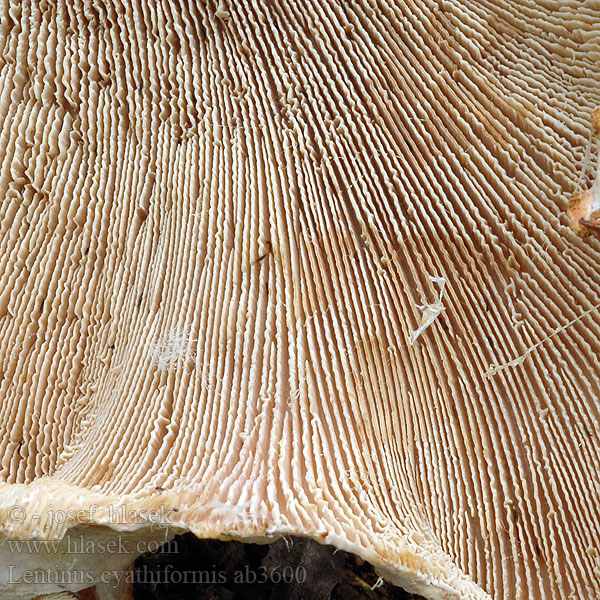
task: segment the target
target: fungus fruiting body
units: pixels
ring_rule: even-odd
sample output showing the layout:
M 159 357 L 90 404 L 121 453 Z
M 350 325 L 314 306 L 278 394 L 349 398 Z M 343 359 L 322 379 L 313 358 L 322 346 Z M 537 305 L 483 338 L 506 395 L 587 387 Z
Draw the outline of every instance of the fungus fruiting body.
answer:
M 109 576 L 125 572 L 145 546 L 187 530 L 202 537 L 267 541 L 285 535 L 306 536 L 357 554 L 376 566 L 381 576 L 430 599 L 515 600 L 600 598 L 600 444 L 599 407 L 600 249 L 589 207 L 573 214 L 572 194 L 595 188 L 599 45 L 597 0 L 290 1 L 11 0 L 0 5 L 0 565 L 0 596 L 25 599 L 95 586 L 102 598 L 126 599 L 130 592 Z M 71 553 L 68 541 L 81 535 L 94 546 L 120 540 L 127 551 Z M 13 541 L 59 541 L 59 546 L 15 546 Z M 87 573 L 87 582 L 56 578 L 59 573 Z

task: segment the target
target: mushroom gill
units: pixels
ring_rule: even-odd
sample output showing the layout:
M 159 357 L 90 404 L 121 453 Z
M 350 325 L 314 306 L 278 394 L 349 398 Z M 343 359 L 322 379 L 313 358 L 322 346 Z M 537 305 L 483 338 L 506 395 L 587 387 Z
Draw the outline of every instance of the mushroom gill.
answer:
M 0 591 L 4 599 L 102 586 L 124 599 L 128 590 L 107 584 L 106 573 L 123 573 L 146 545 L 185 530 L 202 537 L 266 540 L 289 534 L 311 537 L 366 558 L 386 578 L 430 599 L 600 599 L 600 362 L 597 339 L 600 332 L 600 245 L 589 219 L 590 206 L 573 217 L 572 195 L 595 187 L 593 108 L 600 106 L 598 0 L 331 0 L 323 4 L 315 0 L 11 0 L 0 5 L 0 561 Z M 69 542 L 80 537 L 89 542 L 86 552 L 70 553 Z M 55 547 L 15 546 L 14 541 L 57 541 Z M 99 551 L 110 541 L 124 544 L 126 552 Z M 91 582 L 57 577 L 86 572 Z

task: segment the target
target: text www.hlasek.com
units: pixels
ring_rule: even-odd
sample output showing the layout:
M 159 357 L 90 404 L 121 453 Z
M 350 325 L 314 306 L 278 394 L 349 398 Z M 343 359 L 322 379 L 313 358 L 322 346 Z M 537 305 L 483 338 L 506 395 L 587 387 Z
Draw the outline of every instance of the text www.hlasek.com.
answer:
M 102 540 L 88 539 L 82 534 L 78 536 L 68 534 L 61 540 L 6 540 L 11 554 L 27 553 L 82 554 L 139 554 L 160 552 L 162 554 L 178 552 L 176 540 L 169 541 L 160 540 L 136 540 L 126 539 L 119 535 L 108 540 Z

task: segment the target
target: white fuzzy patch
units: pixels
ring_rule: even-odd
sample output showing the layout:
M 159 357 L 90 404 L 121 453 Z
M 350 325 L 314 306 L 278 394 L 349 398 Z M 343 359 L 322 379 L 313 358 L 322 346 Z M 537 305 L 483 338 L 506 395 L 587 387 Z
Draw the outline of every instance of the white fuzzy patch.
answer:
M 169 332 L 167 339 L 159 340 L 150 344 L 149 352 L 153 362 L 162 370 L 172 371 L 176 369 L 179 361 L 196 363 L 196 352 L 191 348 L 195 341 L 181 329 L 175 328 Z

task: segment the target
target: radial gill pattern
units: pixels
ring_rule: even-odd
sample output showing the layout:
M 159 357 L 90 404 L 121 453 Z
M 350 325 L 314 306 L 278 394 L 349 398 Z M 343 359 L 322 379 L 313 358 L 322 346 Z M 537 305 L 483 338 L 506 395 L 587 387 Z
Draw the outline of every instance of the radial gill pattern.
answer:
M 161 0 L 3 0 L 0 12 L 0 563 L 12 565 L 11 579 L 0 573 L 0 592 L 13 599 L 86 586 L 79 582 L 40 585 L 14 579 L 25 569 L 93 569 L 98 585 L 106 568 L 125 568 L 137 554 L 13 553 L 6 539 L 61 538 L 70 527 L 92 541 L 124 529 L 133 541 L 172 534 L 142 526 L 141 510 L 163 510 L 163 521 L 205 537 L 264 538 L 289 534 L 312 537 L 367 558 L 387 578 L 430 599 L 580 600 L 600 599 L 600 309 L 600 247 L 593 212 L 600 207 L 600 182 L 595 182 L 600 88 L 599 0 Z

